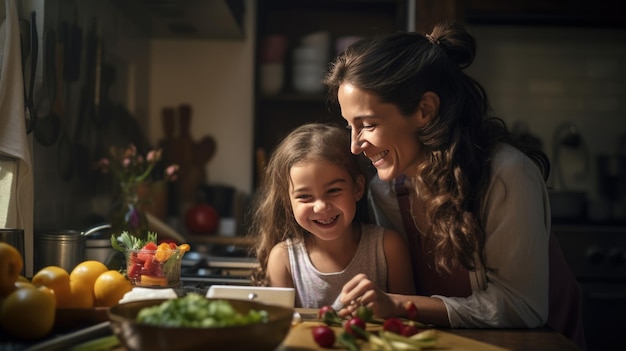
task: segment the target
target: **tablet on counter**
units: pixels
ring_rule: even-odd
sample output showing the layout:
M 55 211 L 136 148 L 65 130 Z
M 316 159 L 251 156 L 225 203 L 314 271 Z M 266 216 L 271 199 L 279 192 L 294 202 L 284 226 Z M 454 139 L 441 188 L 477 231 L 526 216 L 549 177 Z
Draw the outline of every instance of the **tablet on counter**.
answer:
M 207 292 L 206 298 L 213 298 L 252 300 L 264 303 L 278 305 L 293 308 L 295 303 L 295 288 L 289 288 L 267 287 L 245 286 L 225 285 L 212 285 Z

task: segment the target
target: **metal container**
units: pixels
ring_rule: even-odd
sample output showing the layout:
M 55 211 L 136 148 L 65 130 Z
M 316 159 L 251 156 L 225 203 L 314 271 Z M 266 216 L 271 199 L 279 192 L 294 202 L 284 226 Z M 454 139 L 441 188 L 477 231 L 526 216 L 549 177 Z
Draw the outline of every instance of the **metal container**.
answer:
M 47 266 L 58 266 L 63 268 L 69 272 L 78 264 L 84 260 L 85 250 L 85 237 L 82 232 L 75 230 L 61 230 L 35 234 L 34 254 L 34 268 L 35 272 Z
M 113 249 L 111 242 L 111 225 L 107 223 L 95 226 L 82 233 L 85 238 L 85 251 L 84 260 L 94 260 L 102 262 L 110 269 L 118 269 L 124 266 L 125 260 L 124 254 L 121 252 Z

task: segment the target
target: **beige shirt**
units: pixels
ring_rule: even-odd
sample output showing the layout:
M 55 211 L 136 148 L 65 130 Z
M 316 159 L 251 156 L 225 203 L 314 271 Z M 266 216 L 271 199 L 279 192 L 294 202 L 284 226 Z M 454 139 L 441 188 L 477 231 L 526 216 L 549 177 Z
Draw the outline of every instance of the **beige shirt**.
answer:
M 469 297 L 463 298 L 432 295 L 442 300 L 447 308 L 449 321 L 452 327 L 538 327 L 544 325 L 548 316 L 548 249 L 551 220 L 548 192 L 540 171 L 534 162 L 519 150 L 504 143 L 496 152 L 492 164 L 492 178 L 483 204 L 482 219 L 487 234 L 485 248 L 487 264 L 498 271 L 488 272 L 482 267 L 470 274 L 472 293 Z M 371 183 L 368 196 L 372 218 L 381 226 L 391 228 L 405 234 L 392 182 L 384 182 L 374 176 Z

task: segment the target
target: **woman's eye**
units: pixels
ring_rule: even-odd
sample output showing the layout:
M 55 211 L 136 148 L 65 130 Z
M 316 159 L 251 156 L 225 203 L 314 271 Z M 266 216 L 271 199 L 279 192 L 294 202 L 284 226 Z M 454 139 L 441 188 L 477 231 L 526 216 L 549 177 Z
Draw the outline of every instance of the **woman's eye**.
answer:
M 364 124 L 363 123 L 362 128 L 365 129 L 369 130 L 374 128 L 376 126 L 373 124 Z

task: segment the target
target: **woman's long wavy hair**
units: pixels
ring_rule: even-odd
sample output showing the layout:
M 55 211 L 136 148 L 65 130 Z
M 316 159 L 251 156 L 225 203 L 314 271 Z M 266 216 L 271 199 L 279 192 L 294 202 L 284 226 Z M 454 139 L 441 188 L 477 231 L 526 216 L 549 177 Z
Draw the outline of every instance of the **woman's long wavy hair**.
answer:
M 296 242 L 303 241 L 308 232 L 301 227 L 296 221 L 293 213 L 289 195 L 290 179 L 290 171 L 293 165 L 305 161 L 328 161 L 347 171 L 355 183 L 358 176 L 362 174 L 356 156 L 350 152 L 350 137 L 347 130 L 335 125 L 315 123 L 299 126 L 280 142 L 273 152 L 265 169 L 262 183 L 255 194 L 251 215 L 252 221 L 247 235 L 255 241 L 254 252 L 259 262 L 259 266 L 252 271 L 252 280 L 255 285 L 268 285 L 266 273 L 269 254 L 275 245 L 290 238 Z M 361 199 L 357 205 L 357 213 L 354 221 L 359 221 L 366 212 L 366 203 Z
M 431 34 L 401 33 L 364 39 L 355 43 L 335 59 L 324 81 L 329 89 L 329 101 L 336 103 L 339 86 L 346 82 L 378 96 L 382 102 L 395 104 L 404 116 L 415 114 L 424 92 L 435 92 L 440 98 L 439 114 L 428 124 L 417 132 L 416 136 L 424 147 L 426 155 L 424 162 L 418 165 L 418 176 L 412 181 L 426 207 L 426 215 L 431 226 L 429 237 L 435 257 L 436 269 L 441 272 L 448 272 L 460 266 L 473 271 L 479 264 L 486 267 L 484 258 L 485 231 L 481 223 L 480 207 L 489 183 L 492 157 L 497 144 L 504 142 L 519 148 L 535 161 L 547 180 L 550 166 L 547 156 L 539 149 L 531 145 L 523 145 L 512 136 L 501 119 L 490 115 L 491 109 L 485 92 L 481 85 L 462 71 L 474 61 L 476 46 L 475 40 L 463 26 L 454 22 L 443 22 L 436 26 Z

